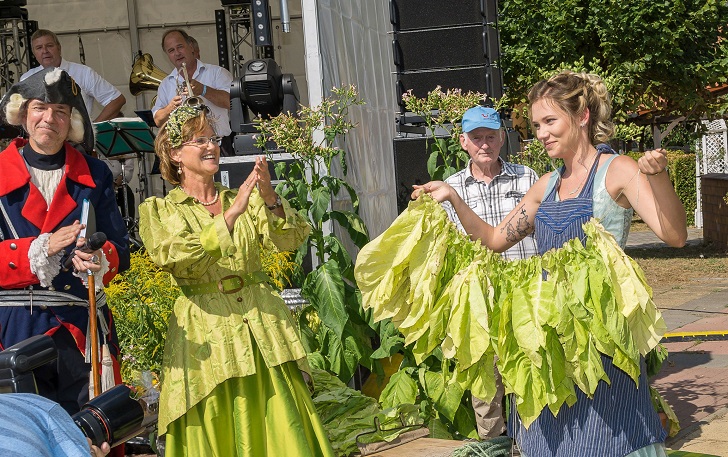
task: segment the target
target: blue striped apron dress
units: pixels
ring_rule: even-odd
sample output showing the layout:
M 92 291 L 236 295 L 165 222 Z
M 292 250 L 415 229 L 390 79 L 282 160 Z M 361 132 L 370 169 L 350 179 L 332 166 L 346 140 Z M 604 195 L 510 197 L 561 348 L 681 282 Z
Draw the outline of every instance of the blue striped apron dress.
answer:
M 664 441 L 666 434 L 652 405 L 645 373 L 645 365 L 642 359 L 639 389 L 625 372 L 613 366 L 611 357 L 601 356 L 605 372 L 611 381 L 611 386 L 601 380 L 592 400 L 576 387 L 577 402 L 572 406 L 563 405 L 556 418 L 546 407 L 528 429 L 524 428 L 515 410 L 515 400 L 511 405 L 511 411 L 508 423 L 509 435 L 515 439 L 525 457 L 623 457 L 640 448 Z M 599 152 L 582 190 L 576 198 L 557 201 L 558 182 L 546 195 L 537 212 L 535 220 L 535 233 L 540 255 L 553 248 L 557 248 L 573 238 L 586 239 L 582 227 L 593 215 L 593 199 L 594 178 L 602 151 Z

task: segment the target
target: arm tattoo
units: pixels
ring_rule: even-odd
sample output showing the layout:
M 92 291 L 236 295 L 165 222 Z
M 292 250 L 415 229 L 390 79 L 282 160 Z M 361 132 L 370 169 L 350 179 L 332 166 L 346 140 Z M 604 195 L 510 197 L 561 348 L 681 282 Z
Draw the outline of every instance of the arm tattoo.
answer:
M 506 232 L 506 239 L 510 242 L 518 242 L 524 238 L 534 230 L 534 226 L 530 223 L 525 209 L 525 205 L 522 205 L 517 213 L 512 216 L 507 222 L 505 226 L 501 229 L 501 233 Z M 514 226 L 514 218 L 515 219 L 515 225 Z

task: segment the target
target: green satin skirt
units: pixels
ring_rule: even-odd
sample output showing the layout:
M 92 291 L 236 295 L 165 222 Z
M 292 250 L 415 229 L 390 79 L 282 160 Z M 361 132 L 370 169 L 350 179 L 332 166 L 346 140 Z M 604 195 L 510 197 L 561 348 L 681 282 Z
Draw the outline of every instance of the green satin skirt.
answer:
M 170 424 L 166 436 L 165 453 L 167 457 L 187 456 L 198 457 L 334 457 L 334 453 L 311 400 L 310 394 L 296 363 L 288 362 L 271 368 L 267 368 L 255 343 L 253 350 L 257 374 L 229 379 L 220 384 L 206 397 L 181 417 Z

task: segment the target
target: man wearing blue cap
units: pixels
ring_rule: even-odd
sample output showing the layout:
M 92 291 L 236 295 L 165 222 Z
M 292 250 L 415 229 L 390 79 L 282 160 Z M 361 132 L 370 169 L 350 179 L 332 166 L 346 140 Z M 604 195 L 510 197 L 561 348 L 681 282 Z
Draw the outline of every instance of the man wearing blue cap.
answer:
M 468 152 L 470 159 L 466 167 L 446 180 L 476 214 L 491 225 L 496 226 L 516 207 L 528 190 L 538 180 L 538 175 L 529 167 L 504 161 L 499 155 L 505 139 L 505 133 L 501 128 L 501 121 L 498 112 L 490 107 L 477 106 L 467 110 L 463 115 L 460 142 L 463 149 Z M 491 438 L 502 434 L 506 431 L 502 405 L 504 390 L 497 368 L 495 372 L 497 390 L 493 401 L 489 403 L 473 397 L 473 404 L 479 436 L 483 439 Z M 531 235 L 501 254 L 505 259 L 523 259 L 537 253 L 535 238 Z M 442 204 L 449 217 L 461 231 L 465 231 L 453 207 L 448 201 Z

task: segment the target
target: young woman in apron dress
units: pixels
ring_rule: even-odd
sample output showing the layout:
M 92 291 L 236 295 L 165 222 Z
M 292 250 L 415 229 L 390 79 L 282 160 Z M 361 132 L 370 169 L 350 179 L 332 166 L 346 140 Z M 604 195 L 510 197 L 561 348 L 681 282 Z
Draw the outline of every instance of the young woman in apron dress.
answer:
M 617 156 L 605 143 L 615 130 L 611 119 L 611 100 L 603 81 L 596 75 L 566 71 L 536 84 L 528 94 L 533 131 L 552 159 L 563 159 L 564 165 L 560 169 L 545 175 L 530 189 L 521 202 L 497 227 L 490 226 L 472 212 L 452 188 L 443 182 L 432 182 L 416 187 L 414 195 L 424 191 L 439 201 L 450 201 L 469 234 L 500 253 L 534 231 L 541 254 L 574 238 L 586 238 L 581 226 L 594 215 L 621 245 L 625 245 L 632 215 L 634 210 L 657 236 L 670 246 L 682 247 L 687 239 L 686 214 L 666 172 L 667 162 L 666 152 L 661 149 L 648 151 L 637 161 L 625 156 Z M 610 357 L 602 356 L 604 368 L 612 382 L 600 384 L 592 399 L 577 390 L 578 399 L 572 407 L 563 406 L 555 418 L 546 408 L 526 430 L 514 412 L 509 421 L 509 434 L 516 439 L 525 457 L 574 457 L 588 455 L 606 457 L 665 456 L 664 441 L 666 435 L 652 406 L 643 367 L 638 387 L 626 373 L 613 366 Z

